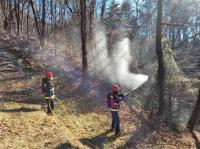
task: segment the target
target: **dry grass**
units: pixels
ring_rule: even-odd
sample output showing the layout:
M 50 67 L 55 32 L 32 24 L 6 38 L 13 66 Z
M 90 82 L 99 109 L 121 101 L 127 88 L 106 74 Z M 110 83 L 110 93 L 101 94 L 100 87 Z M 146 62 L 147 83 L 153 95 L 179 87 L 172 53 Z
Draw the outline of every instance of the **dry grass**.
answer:
M 10 102 L 5 102 L 1 106 L 0 118 L 1 130 L 1 140 L 2 148 L 40 148 L 53 148 L 63 143 L 70 143 L 72 146 L 80 148 L 87 148 L 87 146 L 93 147 L 98 146 L 96 147 L 102 146 L 102 143 L 106 143 L 106 146 L 110 146 L 116 147 L 121 145 L 124 141 L 128 139 L 128 135 L 122 136 L 117 142 L 115 141 L 112 142 L 112 138 L 110 139 L 111 143 L 101 142 L 101 141 L 106 139 L 107 135 L 101 135 L 109 129 L 110 119 L 108 115 L 106 114 L 95 112 L 95 110 L 89 112 L 90 109 L 86 109 L 84 113 L 75 108 L 80 107 L 74 102 L 69 100 L 63 110 L 62 105 L 58 105 L 55 112 L 55 116 L 46 116 L 45 112 L 41 110 L 41 106 L 37 105 L 22 103 Z M 110 137 L 114 134 L 108 134 L 108 137 Z M 81 105 L 86 107 L 87 103 Z M 97 138 L 92 141 L 96 136 Z M 20 99 L 16 100 L 19 102 Z M 67 113 L 64 112 L 67 111 Z
M 101 111 L 100 107 L 97 103 L 88 96 L 77 96 L 66 99 L 64 105 L 58 103 L 54 116 L 47 116 L 43 108 L 44 101 L 39 95 L 39 89 L 35 88 L 40 82 L 39 80 L 40 76 L 39 75 L 21 80 L 17 78 L 13 80 L 8 80 L 4 82 L 1 82 L 1 86 L 0 90 L 3 94 L 3 104 L 1 104 L 0 119 L 0 123 L 1 127 L 0 134 L 1 139 L 0 143 L 2 148 L 13 148 L 17 149 L 34 148 L 55 148 L 62 144 L 69 144 L 74 147 L 83 148 L 96 148 L 105 146 L 105 148 L 115 147 L 123 145 L 130 136 L 135 124 L 128 125 L 126 121 L 122 126 L 127 133 L 115 140 L 113 133 L 109 134 L 104 133 L 110 128 L 110 116 L 105 110 Z M 67 83 L 66 88 L 70 88 L 66 94 L 71 94 L 75 89 L 78 94 L 76 87 L 72 84 Z M 34 88 L 28 92 L 24 92 L 29 88 Z
M 78 141 L 77 141 L 75 136 L 67 130 L 67 126 L 63 125 L 62 124 L 60 120 L 56 117 L 48 117 L 38 106 L 34 106 L 37 108 L 35 108 L 32 106 L 23 104 L 26 108 L 31 110 L 35 109 L 36 111 L 28 112 L 23 112 L 17 111 L 19 109 L 20 105 L 15 105 L 15 103 L 9 103 L 9 107 L 12 107 L 12 109 L 16 109 L 17 112 L 16 113 L 4 114 L 0 116 L 1 118 L 1 127 L 3 134 L 1 134 L 1 140 L 2 148 L 14 148 L 18 149 L 23 148 L 55 148 L 55 147 L 60 145 L 61 144 L 69 143 L 73 146 L 81 148 L 85 148 L 87 147 L 83 145 Z
M 104 99 L 98 99 L 95 91 L 93 94 L 83 95 L 78 87 L 77 80 L 66 79 L 66 76 L 60 76 L 55 79 L 55 84 L 57 91 L 57 95 L 63 99 L 62 102 L 57 105 L 54 116 L 47 116 L 44 110 L 45 101 L 43 99 L 40 95 L 40 91 L 39 89 L 41 77 L 39 73 L 29 77 L 22 78 L 18 75 L 24 76 L 19 72 L 15 74 L 1 73 L 0 90 L 1 95 L 0 114 L 0 148 L 5 149 L 9 148 L 14 149 L 41 149 L 54 148 L 58 149 L 65 148 L 79 148 L 83 149 L 92 148 L 108 149 L 115 148 L 134 148 L 143 149 L 150 148 L 154 149 L 161 148 L 179 148 L 184 149 L 191 148 L 195 148 L 194 141 L 188 133 L 184 133 L 179 135 L 173 132 L 159 129 L 157 124 L 148 121 L 142 111 L 138 111 L 133 107 L 125 103 L 123 103 L 120 111 L 122 134 L 117 138 L 113 136 L 113 133 L 106 133 L 110 126 L 111 117 L 109 112 L 105 106 Z

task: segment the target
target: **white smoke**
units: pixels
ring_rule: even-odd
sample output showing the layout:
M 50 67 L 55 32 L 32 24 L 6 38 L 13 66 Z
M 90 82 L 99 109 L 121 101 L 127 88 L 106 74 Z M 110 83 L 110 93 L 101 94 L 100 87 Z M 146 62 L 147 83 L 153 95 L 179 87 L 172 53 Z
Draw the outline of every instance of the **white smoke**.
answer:
M 147 75 L 131 73 L 129 70 L 129 62 L 131 59 L 130 48 L 129 46 L 130 42 L 128 38 L 125 38 L 116 44 L 112 53 L 108 54 L 105 31 L 101 27 L 99 30 L 99 27 L 95 33 L 95 39 L 94 37 L 95 43 L 95 48 L 90 51 L 88 57 L 90 58 L 89 61 L 92 66 L 91 66 L 90 70 L 92 74 L 100 75 L 105 77 L 110 80 L 111 83 L 117 83 L 130 89 L 135 89 L 142 85 L 142 84 L 148 80 L 148 76 Z
M 93 44 L 94 44 L 90 50 L 88 52 L 89 72 L 93 75 L 98 75 L 108 80 L 112 83 L 117 83 L 130 89 L 135 89 L 142 85 L 142 84 L 148 80 L 148 76 L 147 75 L 131 73 L 129 70 L 129 61 L 134 58 L 131 55 L 130 50 L 130 42 L 128 38 L 124 38 L 124 39 L 120 41 L 115 45 L 112 53 L 109 53 L 107 47 L 107 40 L 104 28 L 102 27 L 97 27 L 94 36 Z M 79 77 L 78 74 L 76 77 L 76 70 L 74 70 L 74 65 L 70 64 L 71 59 L 68 58 L 64 52 L 64 51 L 57 49 L 52 49 L 46 48 L 48 49 L 43 49 L 39 51 L 36 55 L 34 55 L 35 59 L 46 66 L 50 66 L 52 68 L 56 68 L 60 70 L 65 72 L 77 81 Z M 75 53 L 77 52 L 76 50 Z

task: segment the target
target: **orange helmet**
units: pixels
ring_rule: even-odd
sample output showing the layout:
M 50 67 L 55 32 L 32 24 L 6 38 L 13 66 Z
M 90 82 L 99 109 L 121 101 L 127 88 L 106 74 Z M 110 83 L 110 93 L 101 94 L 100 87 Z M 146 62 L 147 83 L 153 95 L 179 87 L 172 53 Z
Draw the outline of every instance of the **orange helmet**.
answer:
M 45 73 L 45 77 L 48 78 L 49 78 L 53 77 L 53 73 L 49 71 Z
M 119 92 L 120 90 L 120 88 L 118 84 L 113 84 L 112 87 L 112 92 Z

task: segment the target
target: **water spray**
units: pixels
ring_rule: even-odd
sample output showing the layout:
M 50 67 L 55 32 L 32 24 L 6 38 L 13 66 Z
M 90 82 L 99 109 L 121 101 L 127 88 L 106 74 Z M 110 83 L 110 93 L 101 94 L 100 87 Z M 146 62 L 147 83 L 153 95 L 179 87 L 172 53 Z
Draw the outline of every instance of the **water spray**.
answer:
M 141 84 L 140 86 L 138 86 L 129 91 L 124 93 L 124 96 L 126 96 L 137 89 L 138 88 L 142 86 Z M 143 84 L 148 80 L 148 76 L 146 76 L 146 79 Z
M 133 58 L 132 57 L 130 53 L 130 48 L 129 43 L 130 45 L 130 39 L 126 38 L 116 43 L 113 49 L 114 49 L 111 55 L 109 56 L 107 48 L 106 36 L 104 30 L 99 30 L 99 31 L 95 33 L 95 42 L 96 44 L 95 49 L 92 50 L 90 54 L 91 62 L 93 63 L 90 68 L 92 74 L 96 74 L 97 75 L 102 74 L 111 82 L 117 82 L 122 85 L 131 90 L 134 90 L 140 86 L 145 82 L 148 80 L 148 76 L 142 74 L 138 74 L 130 72 L 129 69 L 129 63 L 128 61 Z

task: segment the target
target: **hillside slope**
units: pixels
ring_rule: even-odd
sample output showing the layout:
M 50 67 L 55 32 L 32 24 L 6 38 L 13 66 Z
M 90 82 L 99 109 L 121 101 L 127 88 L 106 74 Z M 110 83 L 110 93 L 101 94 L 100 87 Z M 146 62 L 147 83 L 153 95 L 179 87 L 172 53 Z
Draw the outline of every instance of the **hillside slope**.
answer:
M 143 111 L 140 110 L 132 105 L 127 104 L 127 102 L 123 102 L 120 112 L 122 130 L 122 134 L 116 138 L 113 133 L 109 133 L 107 131 L 110 127 L 110 114 L 105 105 L 104 99 L 106 92 L 101 92 L 101 96 L 98 95 L 99 91 L 97 87 L 91 88 L 89 94 L 83 94 L 79 86 L 79 81 L 69 77 L 67 72 L 64 75 L 57 71 L 54 82 L 56 87 L 57 95 L 60 99 L 57 103 L 54 116 L 47 116 L 45 112 L 45 107 L 46 103 L 40 95 L 40 88 L 41 72 L 27 70 L 22 65 L 18 65 L 16 54 L 10 53 L 5 49 L 1 49 L 0 54 L 1 57 L 0 62 L 1 67 L 0 76 L 0 127 L 0 148 L 5 149 L 9 148 L 16 149 L 25 149 L 29 148 L 42 149 L 53 148 L 58 149 L 79 148 L 83 149 L 90 148 L 108 149 L 115 148 L 132 148 L 143 149 L 150 148 L 155 149 L 160 148 L 164 149 L 175 148 L 187 149 L 188 148 L 196 148 L 196 142 L 188 132 L 178 134 L 169 130 L 163 126 L 159 126 L 156 122 L 149 121 Z M 97 79 L 93 84 L 100 84 Z

